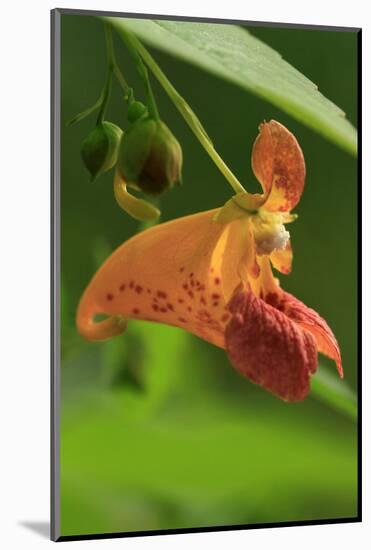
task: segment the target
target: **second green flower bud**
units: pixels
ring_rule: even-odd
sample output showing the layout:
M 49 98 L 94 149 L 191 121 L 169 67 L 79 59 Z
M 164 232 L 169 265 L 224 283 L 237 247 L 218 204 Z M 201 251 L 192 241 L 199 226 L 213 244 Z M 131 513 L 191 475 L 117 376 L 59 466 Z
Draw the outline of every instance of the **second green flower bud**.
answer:
M 138 119 L 129 129 L 121 143 L 119 155 L 118 166 L 121 175 L 128 185 L 141 190 L 146 193 L 156 195 L 181 183 L 182 157 L 182 150 L 180 144 L 168 128 L 162 121 L 147 117 Z
M 93 181 L 101 174 L 107 171 L 115 165 L 117 161 L 120 143 L 123 132 L 118 126 L 110 122 L 104 121 L 95 127 L 85 139 L 82 144 L 81 153 L 84 164 L 90 173 Z

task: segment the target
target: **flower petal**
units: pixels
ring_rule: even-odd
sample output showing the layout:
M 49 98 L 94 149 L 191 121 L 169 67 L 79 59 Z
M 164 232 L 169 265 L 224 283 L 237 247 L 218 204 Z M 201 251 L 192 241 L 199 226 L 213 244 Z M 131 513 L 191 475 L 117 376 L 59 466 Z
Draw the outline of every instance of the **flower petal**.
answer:
M 256 245 L 252 228 L 249 222 L 239 229 L 231 232 L 231 239 L 229 243 L 230 247 L 238 252 L 236 255 L 238 263 L 237 267 L 241 280 L 245 282 L 250 281 L 251 279 L 257 279 L 260 274 L 260 268 L 257 259 Z M 232 241 L 232 234 L 235 238 L 235 242 Z
M 212 210 L 155 226 L 138 234 L 119 247 L 96 273 L 82 297 L 77 314 L 77 326 L 80 333 L 88 339 L 99 339 L 101 323 L 94 323 L 95 314 L 103 314 L 122 319 L 134 318 L 160 322 L 181 327 L 219 346 L 224 348 L 224 327 L 230 316 L 225 307 L 240 279 L 240 261 L 248 252 L 246 242 L 241 237 L 248 221 L 237 220 L 227 225 L 217 223 L 213 219 L 217 211 Z M 107 319 L 102 326 L 102 339 L 118 333 L 117 323 L 110 325 Z
M 325 320 L 314 310 L 308 307 L 302 302 L 292 295 L 280 289 L 278 295 L 267 295 L 264 300 L 278 308 L 282 311 L 293 321 L 306 331 L 310 332 L 316 340 L 318 351 L 335 361 L 339 375 L 342 379 L 343 375 L 341 356 L 338 343 L 332 331 Z
M 254 143 L 252 150 L 252 157 L 251 159 L 253 172 L 263 188 L 265 198 L 267 198 L 271 190 L 274 172 L 274 146 L 270 128 L 270 123 L 263 123 L 259 125 L 259 134 Z
M 315 338 L 308 332 L 303 330 L 283 313 L 258 298 L 249 290 L 238 290 L 231 299 L 228 307 L 233 316 L 225 328 L 226 347 L 228 355 L 234 367 L 253 382 L 262 386 L 269 391 L 284 400 L 289 401 L 300 401 L 306 397 L 310 388 L 310 375 L 317 370 L 317 352 Z
M 260 132 L 254 144 L 252 154 L 252 167 L 255 175 L 263 187 L 265 198 L 264 209 L 272 211 L 288 212 L 298 204 L 304 188 L 305 178 L 305 161 L 300 147 L 294 135 L 286 128 L 272 119 L 269 123 L 262 123 L 259 128 Z
M 274 268 L 280 272 L 284 274 L 290 274 L 292 267 L 293 253 L 290 240 L 287 243 L 285 248 L 281 250 L 275 249 L 270 255 L 270 259 Z
M 161 213 L 157 208 L 145 200 L 135 197 L 128 192 L 126 183 L 120 175 L 118 170 L 116 170 L 114 181 L 114 194 L 117 202 L 122 209 L 126 211 L 129 215 L 138 220 L 147 221 L 157 219 Z

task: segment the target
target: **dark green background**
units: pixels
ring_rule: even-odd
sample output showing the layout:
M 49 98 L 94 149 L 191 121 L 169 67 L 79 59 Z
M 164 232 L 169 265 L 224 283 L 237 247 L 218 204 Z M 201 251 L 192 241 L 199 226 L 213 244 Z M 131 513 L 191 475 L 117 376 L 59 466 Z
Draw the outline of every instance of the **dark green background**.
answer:
M 132 322 L 126 335 L 103 344 L 84 343 L 75 331 L 74 316 L 80 295 L 96 269 L 112 250 L 138 230 L 138 223 L 121 211 L 114 200 L 112 171 L 91 184 L 80 158 L 80 143 L 94 126 L 95 115 L 68 129 L 65 121 L 95 102 L 103 85 L 106 70 L 103 25 L 92 17 L 63 15 L 62 20 L 62 359 L 61 476 L 61 518 L 63 535 L 107 532 L 350 517 L 357 515 L 356 424 L 310 396 L 303 404 L 286 405 L 235 373 L 223 351 L 177 329 L 141 322 Z M 356 159 L 268 103 L 228 83 L 154 50 L 155 59 L 198 115 L 221 154 L 250 192 L 260 190 L 250 168 L 251 147 L 261 121 L 275 118 L 294 132 L 304 152 L 307 166 L 306 190 L 296 210 L 300 219 L 289 227 L 294 250 L 294 271 L 289 277 L 280 276 L 282 286 L 326 318 L 338 338 L 343 356 L 346 383 L 356 388 L 356 359 L 357 168 Z M 317 84 L 321 92 L 344 110 L 351 121 L 356 124 L 357 37 L 355 33 L 253 27 L 250 31 L 282 54 L 284 58 Z M 154 88 L 161 116 L 181 142 L 184 155 L 183 186 L 161 197 L 162 220 L 220 206 L 230 197 L 231 189 L 155 81 Z M 143 99 L 143 89 L 128 54 L 116 36 L 117 57 L 127 80 L 135 89 L 137 97 Z M 126 109 L 119 86 L 115 84 L 106 119 L 126 127 Z

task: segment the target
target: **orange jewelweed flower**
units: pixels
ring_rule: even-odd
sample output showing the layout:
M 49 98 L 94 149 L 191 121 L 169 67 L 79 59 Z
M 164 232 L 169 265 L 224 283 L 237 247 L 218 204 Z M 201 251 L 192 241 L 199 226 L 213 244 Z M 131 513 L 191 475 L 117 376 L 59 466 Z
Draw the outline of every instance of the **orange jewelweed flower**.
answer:
M 289 236 L 283 224 L 296 219 L 290 212 L 299 202 L 305 183 L 305 165 L 302 152 L 295 138 L 284 126 L 273 120 L 262 124 L 252 152 L 253 170 L 263 189 L 263 194 L 239 193 L 221 208 L 184 217 L 152 227 L 127 240 L 112 254 L 95 275 L 82 296 L 77 313 L 77 327 L 82 336 L 90 340 L 102 340 L 123 333 L 128 319 L 132 318 L 158 322 L 180 327 L 225 350 L 233 366 L 249 379 L 286 401 L 299 401 L 306 397 L 310 389 L 310 377 L 317 370 L 317 351 L 335 360 L 341 378 L 342 371 L 339 347 L 331 329 L 320 315 L 281 288 L 271 269 L 271 264 L 283 274 L 291 271 L 292 253 Z M 99 322 L 93 322 L 96 314 L 107 314 L 108 318 Z

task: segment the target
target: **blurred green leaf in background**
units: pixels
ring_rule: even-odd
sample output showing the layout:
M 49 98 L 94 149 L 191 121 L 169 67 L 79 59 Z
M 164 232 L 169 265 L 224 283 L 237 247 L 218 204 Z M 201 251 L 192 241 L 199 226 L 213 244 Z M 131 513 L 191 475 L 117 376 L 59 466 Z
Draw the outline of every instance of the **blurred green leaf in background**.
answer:
M 68 535 L 356 517 L 357 513 L 357 426 L 353 419 L 355 410 L 347 392 L 357 389 L 357 200 L 357 170 L 355 154 L 357 33 L 257 27 L 246 29 L 235 26 L 126 19 L 113 20 L 114 28 L 126 28 L 148 43 L 153 57 L 200 117 L 216 148 L 251 193 L 259 189 L 251 171 L 249 154 L 260 122 L 274 118 L 289 128 L 301 144 L 307 164 L 306 189 L 298 209 L 299 219 L 291 228 L 295 265 L 291 277 L 280 277 L 282 286 L 325 316 L 340 342 L 345 372 L 344 407 L 337 400 L 332 408 L 311 397 L 301 404 L 286 404 L 251 384 L 232 369 L 224 352 L 176 328 L 142 322 L 130 322 L 125 335 L 104 343 L 85 343 L 76 333 L 74 319 L 79 298 L 96 269 L 115 248 L 138 230 L 138 223 L 124 214 L 113 200 L 113 172 L 105 173 L 92 185 L 79 157 L 80 144 L 95 124 L 91 117 L 70 128 L 65 123 L 99 98 L 106 71 L 102 22 L 92 17 L 62 15 L 62 179 L 61 190 L 62 330 L 61 501 L 62 535 Z M 161 115 L 180 141 L 184 155 L 183 185 L 162 198 L 163 221 L 221 205 L 230 197 L 230 189 L 157 82 L 152 83 Z M 126 78 L 139 96 L 143 86 L 120 39 L 115 37 L 116 56 Z M 108 109 L 108 118 L 124 129 L 126 113 L 121 89 L 115 86 Z M 316 382 L 318 393 L 327 381 L 329 367 L 323 359 Z M 321 96 L 312 82 L 320 86 Z

